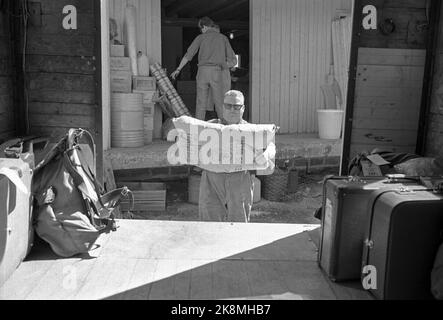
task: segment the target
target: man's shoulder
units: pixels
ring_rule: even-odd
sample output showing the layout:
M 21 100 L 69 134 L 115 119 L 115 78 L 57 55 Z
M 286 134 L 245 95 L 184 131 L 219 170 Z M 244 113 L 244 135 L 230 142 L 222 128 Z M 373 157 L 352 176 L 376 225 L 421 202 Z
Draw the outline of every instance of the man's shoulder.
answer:
M 204 34 L 198 35 L 207 38 L 208 38 L 215 39 L 213 38 L 227 40 L 229 39 L 223 34 L 219 32 L 207 32 Z

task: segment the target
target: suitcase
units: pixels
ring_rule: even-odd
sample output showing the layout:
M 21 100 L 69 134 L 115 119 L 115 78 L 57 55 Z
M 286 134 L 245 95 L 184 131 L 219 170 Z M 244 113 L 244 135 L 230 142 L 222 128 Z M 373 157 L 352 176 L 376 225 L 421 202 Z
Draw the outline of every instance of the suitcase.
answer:
M 321 240 L 318 255 L 318 264 L 332 281 L 337 281 L 359 280 L 361 276 L 362 246 L 367 228 L 368 219 L 367 214 L 368 202 L 370 198 L 370 194 L 376 190 L 398 188 L 404 185 L 415 185 L 418 187 L 416 178 L 397 178 L 393 177 L 367 177 L 361 178 L 351 177 L 327 177 L 324 182 L 323 197 L 323 213 L 321 233 Z
M 375 288 L 367 288 L 377 299 L 388 300 L 417 300 L 432 299 L 431 287 L 431 273 L 438 248 L 443 240 L 443 193 L 429 190 L 418 190 L 398 189 L 396 190 L 382 190 L 374 193 L 368 207 L 369 215 L 369 222 L 363 248 L 362 267 L 368 266 L 375 267 Z M 362 274 L 362 280 L 370 273 Z
M 30 193 L 32 174 L 29 164 L 20 159 L 12 159 L 0 158 L 0 169 L 5 173 L 5 167 L 10 174 L 15 175 L 15 178 L 8 177 L 4 174 L 0 174 L 0 287 L 5 282 L 28 254 L 32 244 L 33 233 L 31 209 L 32 206 Z M 13 179 L 17 179 L 22 182 L 22 187 L 18 187 Z
M 32 223 L 32 206 L 33 198 L 31 194 L 32 172 L 35 166 L 49 150 L 48 147 L 48 139 L 43 137 L 30 136 L 27 137 L 10 140 L 0 145 L 0 171 L 4 171 L 0 176 L 0 287 L 5 282 L 30 252 L 34 238 L 34 231 Z M 21 186 L 16 186 L 18 182 Z

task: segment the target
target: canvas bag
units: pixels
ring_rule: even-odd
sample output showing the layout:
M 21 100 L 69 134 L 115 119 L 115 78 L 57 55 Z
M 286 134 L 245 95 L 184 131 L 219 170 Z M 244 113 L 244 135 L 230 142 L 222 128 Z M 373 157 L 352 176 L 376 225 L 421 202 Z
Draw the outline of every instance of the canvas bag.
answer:
M 95 177 L 95 147 L 92 137 L 89 132 L 81 129 L 70 129 L 67 135 L 57 143 L 40 163 L 35 168 L 32 190 L 36 200 L 34 207 L 35 230 L 39 237 L 48 242 L 55 253 L 63 257 L 69 257 L 87 252 L 92 249 L 95 242 L 101 234 L 116 231 L 116 227 L 113 212 L 123 197 L 132 195 L 127 188 L 116 189 L 104 195 Z M 86 139 L 86 144 L 79 143 L 81 139 Z

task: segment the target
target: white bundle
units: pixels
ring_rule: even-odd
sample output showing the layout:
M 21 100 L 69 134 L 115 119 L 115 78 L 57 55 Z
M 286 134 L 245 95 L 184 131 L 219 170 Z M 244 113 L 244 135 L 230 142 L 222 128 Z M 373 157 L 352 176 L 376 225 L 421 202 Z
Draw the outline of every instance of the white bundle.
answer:
M 248 170 L 262 170 L 273 169 L 276 150 L 275 149 L 275 135 L 278 128 L 274 125 L 256 125 L 252 124 L 228 125 L 209 123 L 187 116 L 183 116 L 173 120 L 176 131 L 171 133 L 177 140 L 175 145 L 168 153 L 168 158 L 172 164 L 193 165 L 212 172 L 221 173 L 237 172 Z

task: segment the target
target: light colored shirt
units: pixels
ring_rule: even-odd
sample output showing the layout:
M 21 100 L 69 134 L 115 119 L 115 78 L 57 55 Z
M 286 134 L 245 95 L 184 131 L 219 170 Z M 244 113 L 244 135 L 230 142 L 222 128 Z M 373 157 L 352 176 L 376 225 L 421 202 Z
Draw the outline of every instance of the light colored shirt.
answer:
M 197 52 L 199 52 L 198 59 L 198 66 L 219 66 L 223 69 L 227 69 L 228 67 L 227 61 L 231 64 L 235 61 L 234 66 L 237 62 L 237 59 L 227 37 L 224 35 L 214 30 L 210 29 L 207 32 L 196 37 L 188 49 L 185 56 L 190 62 Z

